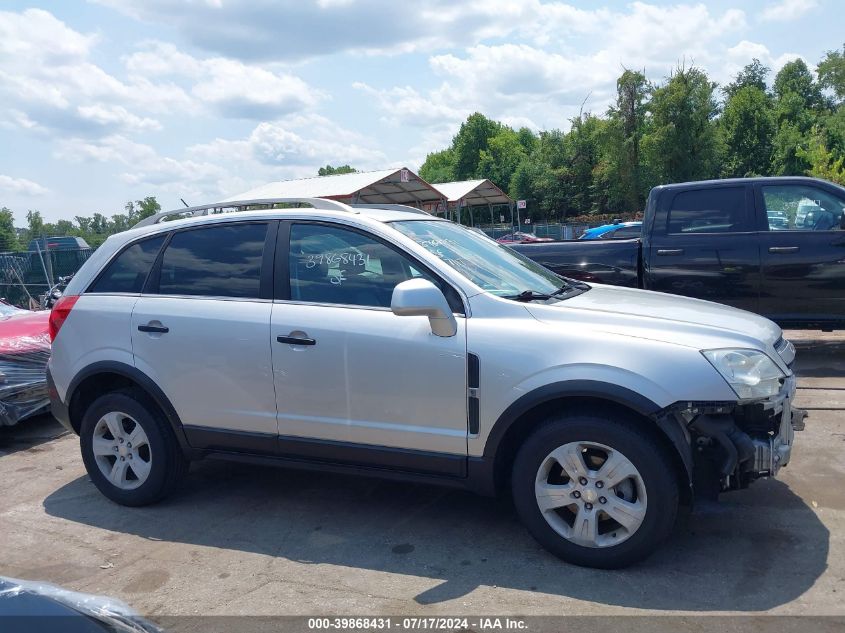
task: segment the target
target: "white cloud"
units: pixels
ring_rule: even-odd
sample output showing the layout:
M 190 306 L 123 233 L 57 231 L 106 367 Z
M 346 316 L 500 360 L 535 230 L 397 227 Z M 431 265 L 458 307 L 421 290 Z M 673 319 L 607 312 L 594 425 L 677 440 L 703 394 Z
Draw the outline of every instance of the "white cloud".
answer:
M 817 0 L 781 0 L 781 2 L 766 8 L 761 15 L 761 19 L 769 21 L 787 21 L 796 19 L 800 17 L 818 6 Z
M 14 194 L 30 196 L 45 195 L 48 191 L 48 189 L 37 183 L 25 178 L 15 178 L 4 174 L 0 174 L 0 191 Z
M 743 40 L 734 46 L 727 49 L 727 61 L 726 68 L 732 77 L 755 57 L 772 70 L 772 76 L 778 72 L 785 64 L 801 57 L 798 53 L 787 52 L 777 56 L 773 55 L 767 46 L 760 43 Z
M 58 131 L 78 136 L 96 137 L 162 129 L 161 116 L 204 113 L 255 120 L 271 119 L 314 106 L 326 96 L 292 74 L 223 58 L 197 58 L 182 52 L 173 45 L 157 42 L 148 43 L 139 51 L 124 58 L 125 76 L 121 77 L 106 71 L 92 60 L 99 37 L 77 32 L 46 11 L 31 9 L 21 13 L 0 12 L 0 119 L 5 127 L 17 127 L 34 132 Z
M 186 54 L 170 43 L 158 42 L 147 42 L 143 49 L 127 57 L 124 62 L 129 71 L 145 77 L 168 77 L 182 84 L 201 103 L 211 107 L 224 116 L 257 120 L 274 118 L 315 106 L 325 95 L 310 86 L 300 78 L 289 73 L 279 72 L 221 57 L 202 59 Z
M 169 192 L 192 200 L 213 201 L 270 181 L 315 175 L 319 166 L 329 163 L 339 164 L 350 163 L 363 170 L 384 166 L 385 155 L 364 138 L 318 115 L 292 115 L 275 122 L 263 122 L 257 125 L 247 137 L 238 139 L 217 138 L 209 142 L 187 147 L 182 158 L 163 156 L 151 145 L 136 142 L 122 135 L 112 135 L 96 140 L 75 137 L 59 141 L 54 154 L 55 158 L 75 163 L 101 163 L 119 165 L 121 181 L 131 186 L 143 186 L 153 190 Z
M 374 98 L 378 107 L 384 112 L 383 120 L 394 125 L 403 125 L 425 127 L 445 122 L 459 122 L 472 112 L 456 104 L 455 100 L 449 99 L 447 95 L 433 93 L 427 98 L 422 95 L 412 86 L 396 87 L 389 89 L 376 89 L 362 82 L 353 82 L 352 87 Z
M 437 88 L 424 93 L 407 86 L 376 90 L 361 82 L 353 85 L 374 97 L 386 121 L 404 125 L 419 125 L 436 131 L 432 138 L 443 137 L 442 127 L 447 126 L 454 132 L 458 122 L 474 111 L 531 128 L 566 127 L 586 99 L 585 111 L 603 112 L 614 98 L 616 79 L 625 67 L 645 69 L 654 80 L 668 74 L 677 63 L 724 67 L 724 39 L 746 27 L 745 14 L 735 8 L 714 14 L 703 4 L 684 4 L 661 7 L 637 1 L 618 11 L 604 8 L 579 9 L 564 3 L 519 3 L 526 20 L 512 21 L 512 28 L 531 42 L 480 44 L 469 46 L 463 51 L 432 55 L 429 59 L 430 68 L 443 79 Z
M 193 45 L 233 58 L 248 60 L 298 59 L 346 51 L 369 53 L 398 53 L 454 46 L 455 42 L 473 43 L 487 37 L 502 37 L 514 31 L 515 25 L 532 19 L 542 5 L 538 0 L 515 2 L 508 0 L 469 0 L 461 2 L 438 0 L 412 4 L 390 0 L 320 0 L 316 3 L 297 0 L 228 0 L 216 2 L 185 2 L 181 0 L 152 0 L 141 3 L 131 0 L 93 0 L 136 18 L 177 28 Z
M 51 129 L 74 130 L 78 133 L 93 134 L 110 133 L 122 129 L 156 129 L 160 124 L 153 118 L 137 114 L 133 110 L 143 109 L 152 112 L 162 112 L 185 102 L 186 96 L 172 84 L 155 84 L 140 78 L 123 82 L 89 60 L 98 38 L 75 31 L 46 11 L 30 8 L 22 13 L 0 12 L 0 115 L 8 125 L 17 123 L 25 129 L 40 131 Z

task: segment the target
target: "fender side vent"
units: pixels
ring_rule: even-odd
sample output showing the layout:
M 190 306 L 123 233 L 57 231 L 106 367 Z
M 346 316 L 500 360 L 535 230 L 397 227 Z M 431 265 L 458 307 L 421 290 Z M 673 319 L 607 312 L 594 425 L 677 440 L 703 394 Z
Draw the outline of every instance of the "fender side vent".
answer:
M 476 435 L 479 433 L 479 399 L 476 397 L 469 397 L 468 402 L 468 426 L 469 434 Z
M 479 388 L 479 357 L 473 353 L 469 353 L 467 357 L 467 372 L 468 388 Z

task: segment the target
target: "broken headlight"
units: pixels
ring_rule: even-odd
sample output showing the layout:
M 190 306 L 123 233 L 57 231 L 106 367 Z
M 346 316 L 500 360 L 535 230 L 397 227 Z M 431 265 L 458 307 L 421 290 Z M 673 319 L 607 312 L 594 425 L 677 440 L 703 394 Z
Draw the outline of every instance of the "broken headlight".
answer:
M 785 375 L 768 355 L 760 351 L 748 349 L 718 349 L 701 351 L 702 353 L 727 382 L 741 400 L 764 398 L 775 395 L 780 391 L 781 380 Z

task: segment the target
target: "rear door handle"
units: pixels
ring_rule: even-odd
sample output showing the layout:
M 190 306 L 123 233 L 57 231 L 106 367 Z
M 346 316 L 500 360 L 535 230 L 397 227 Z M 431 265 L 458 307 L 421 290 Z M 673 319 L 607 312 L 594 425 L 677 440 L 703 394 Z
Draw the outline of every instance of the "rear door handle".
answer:
M 799 251 L 801 247 L 795 246 L 773 246 L 768 249 L 769 253 L 794 253 Z
M 279 335 L 281 336 L 277 336 L 277 341 L 281 343 L 293 345 L 310 346 L 316 345 L 316 340 L 311 338 L 298 337 L 292 336 L 283 336 Z
M 680 255 L 684 253 L 684 249 L 657 249 L 657 255 L 661 256 Z
M 169 333 L 169 328 L 162 325 L 157 325 L 147 324 L 145 325 L 139 325 L 138 330 L 142 332 L 153 333 Z

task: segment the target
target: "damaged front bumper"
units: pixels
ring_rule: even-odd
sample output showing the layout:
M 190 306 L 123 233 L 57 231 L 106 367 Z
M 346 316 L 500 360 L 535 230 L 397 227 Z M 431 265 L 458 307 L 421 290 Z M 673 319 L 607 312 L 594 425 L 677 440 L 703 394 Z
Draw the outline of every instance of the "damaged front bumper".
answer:
M 743 488 L 758 478 L 776 476 L 779 470 L 789 463 L 796 431 L 804 430 L 806 412 L 793 406 L 797 380 L 793 374 L 784 378 L 778 394 L 762 400 L 718 403 L 684 403 L 676 411 L 680 422 L 685 426 L 693 451 L 694 470 L 698 473 L 698 479 L 718 480 L 720 491 Z
M 796 379 L 794 375 L 789 375 L 785 380 L 779 394 L 761 403 L 763 407 L 763 412 L 779 422 L 776 431 L 764 437 L 751 437 L 755 447 L 754 461 L 751 469 L 758 477 L 769 476 L 776 476 L 779 469 L 789 463 L 796 430 L 804 430 L 806 411 L 794 409 L 792 405 L 796 389 Z

